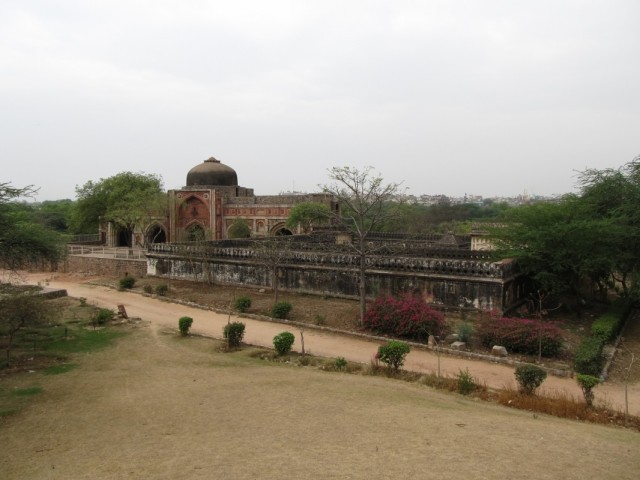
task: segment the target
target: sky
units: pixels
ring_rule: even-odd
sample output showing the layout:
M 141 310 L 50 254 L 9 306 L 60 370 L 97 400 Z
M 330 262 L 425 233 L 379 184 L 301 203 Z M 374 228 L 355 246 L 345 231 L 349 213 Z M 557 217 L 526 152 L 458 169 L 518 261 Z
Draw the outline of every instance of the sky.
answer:
M 239 184 L 262 196 L 291 190 L 313 192 L 330 182 L 328 170 L 333 166 L 371 167 L 388 182 L 398 182 L 412 195 L 488 196 L 551 195 L 576 191 L 577 173 L 588 168 L 619 168 L 640 153 L 640 0 L 541 0 L 524 2 L 507 0 L 372 0 L 212 1 L 190 0 L 0 0 L 0 183 L 40 187 L 36 200 L 75 199 L 75 187 L 126 171 L 160 174 L 167 189 L 184 187 L 188 170 L 212 156 L 237 170 Z

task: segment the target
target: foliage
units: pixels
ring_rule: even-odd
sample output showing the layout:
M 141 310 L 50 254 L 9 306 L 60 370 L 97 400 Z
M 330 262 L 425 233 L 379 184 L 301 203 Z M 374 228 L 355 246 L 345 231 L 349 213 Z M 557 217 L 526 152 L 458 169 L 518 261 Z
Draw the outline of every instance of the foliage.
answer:
M 34 216 L 31 208 L 17 202 L 18 198 L 27 198 L 32 196 L 38 191 L 30 186 L 22 188 L 12 187 L 10 183 L 0 183 L 0 268 L 16 270 L 35 262 L 47 261 L 54 263 L 64 257 L 64 246 L 63 237 L 57 232 L 41 224 Z
M 54 312 L 46 306 L 45 301 L 41 296 L 31 293 L 24 293 L 22 294 L 16 294 L 0 297 L 0 329 L 6 337 L 5 349 L 7 362 L 11 360 L 11 353 L 16 335 L 21 329 L 38 326 L 51 319 L 55 316 Z
M 458 324 L 457 332 L 458 336 L 458 340 L 467 343 L 469 343 L 474 333 L 474 328 L 472 324 L 465 322 Z
M 159 296 L 164 296 L 167 294 L 169 289 L 168 285 L 164 284 L 158 284 L 155 288 L 155 293 Z
M 232 322 L 225 325 L 223 332 L 223 337 L 227 340 L 229 348 L 237 348 L 239 347 L 244 336 L 245 330 L 245 324 L 241 322 Z
M 273 338 L 273 344 L 276 351 L 280 356 L 288 354 L 291 350 L 293 344 L 295 340 L 295 336 L 291 332 L 285 331 L 280 333 Z
M 241 312 L 245 312 L 251 307 L 252 303 L 252 299 L 248 296 L 241 296 L 236 299 L 234 303 L 234 307 L 237 311 Z
M 335 360 L 334 364 L 337 370 L 343 370 L 347 365 L 347 360 L 343 357 L 337 357 Z
M 152 285 L 146 284 L 143 287 L 143 291 L 148 294 L 152 294 L 154 290 Z
M 593 388 L 595 388 L 600 382 L 599 378 L 591 375 L 583 374 L 577 374 L 576 379 L 578 384 L 581 388 L 586 402 L 588 406 L 592 406 L 594 398 Z
M 555 325 L 536 320 L 492 316 L 480 322 L 477 328 L 477 333 L 482 344 L 487 347 L 498 345 L 504 346 L 509 351 L 528 354 L 538 354 L 540 343 L 542 347 L 542 355 L 549 357 L 557 355 L 562 347 L 563 342 L 561 330 Z
M 127 276 L 120 278 L 118 284 L 120 289 L 132 289 L 136 282 L 135 278 L 127 275 Z
M 248 221 L 244 218 L 237 218 L 233 220 L 233 221 L 228 230 L 228 235 L 230 239 L 251 238 L 251 230 Z
M 406 294 L 400 297 L 380 296 L 369 307 L 365 315 L 363 327 L 380 334 L 386 334 L 398 337 L 420 340 L 426 340 L 429 335 L 440 336 L 446 333 L 447 328 L 443 314 L 430 308 L 421 297 L 410 294 Z
M 316 314 L 314 318 L 314 323 L 319 326 L 324 325 L 326 321 L 326 316 L 321 314 Z
M 294 229 L 299 225 L 304 233 L 308 233 L 312 228 L 315 225 L 326 223 L 329 219 L 331 214 L 330 208 L 326 204 L 315 202 L 303 202 L 295 205 L 291 210 L 286 223 L 287 228 Z
M 403 365 L 407 356 L 410 351 L 410 348 L 408 344 L 404 342 L 395 340 L 391 340 L 378 348 L 377 358 L 395 371 L 399 370 Z
M 116 227 L 132 231 L 135 225 L 144 226 L 148 225 L 153 219 L 163 215 L 166 210 L 166 195 L 163 191 L 161 178 L 153 174 L 122 172 L 110 177 L 94 182 L 89 180 L 81 187 L 76 188 L 77 201 L 72 211 L 71 228 L 76 233 L 96 233 L 100 219 L 113 223 Z
M 628 312 L 627 306 L 627 302 L 623 301 L 616 301 L 606 313 L 595 320 L 591 326 L 591 335 L 599 337 L 606 342 L 614 339 L 622 327 L 625 317 Z
M 115 314 L 113 310 L 108 309 L 104 308 L 99 308 L 95 313 L 92 319 L 93 325 L 102 325 L 112 320 Z
M 182 336 L 187 336 L 191 327 L 193 322 L 193 318 L 187 316 L 183 316 L 178 320 L 179 330 Z
M 532 365 L 519 365 L 515 371 L 515 376 L 520 388 L 521 392 L 528 395 L 532 395 L 539 386 L 543 383 L 547 376 L 547 372 L 538 366 Z
M 329 170 L 329 177 L 333 183 L 323 186 L 323 191 L 335 197 L 341 207 L 340 212 L 332 212 L 332 219 L 353 235 L 354 239 L 349 245 L 359 258 L 358 285 L 360 305 L 359 314 L 360 323 L 363 324 L 366 311 L 366 258 L 376 252 L 375 248 L 367 240 L 371 232 L 380 230 L 385 221 L 394 216 L 395 210 L 387 208 L 389 202 L 395 198 L 400 185 L 396 183 L 385 184 L 383 178 L 375 174 L 371 166 L 360 170 L 346 166 L 344 167 L 334 167 Z
M 281 301 L 274 304 L 271 311 L 272 317 L 279 319 L 286 319 L 292 308 L 292 304 L 286 301 Z
M 476 387 L 476 383 L 474 377 L 469 373 L 468 369 L 463 370 L 459 370 L 457 377 L 457 388 L 458 392 L 464 395 L 468 395 L 474 391 Z
M 592 336 L 584 339 L 577 348 L 574 353 L 574 370 L 579 373 L 591 375 L 595 376 L 599 375 L 602 367 L 603 359 L 603 351 L 604 343 L 603 338 Z

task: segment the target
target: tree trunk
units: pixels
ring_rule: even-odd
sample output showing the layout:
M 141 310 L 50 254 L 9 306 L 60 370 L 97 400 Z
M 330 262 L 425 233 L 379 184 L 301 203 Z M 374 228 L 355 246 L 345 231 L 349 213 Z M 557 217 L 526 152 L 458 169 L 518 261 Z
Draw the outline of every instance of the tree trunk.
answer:
M 364 326 L 364 318 L 366 311 L 366 256 L 364 252 L 361 252 L 360 255 L 359 278 L 359 283 L 360 317 L 360 326 Z

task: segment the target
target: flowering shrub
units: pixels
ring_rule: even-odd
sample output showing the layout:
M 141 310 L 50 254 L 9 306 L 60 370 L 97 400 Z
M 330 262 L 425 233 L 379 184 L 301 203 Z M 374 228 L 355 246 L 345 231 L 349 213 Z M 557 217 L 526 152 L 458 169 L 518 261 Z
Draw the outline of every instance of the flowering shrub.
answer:
M 478 325 L 477 334 L 484 346 L 491 347 L 495 345 L 502 345 L 512 352 L 531 354 L 538 354 L 539 340 L 541 336 L 542 355 L 549 357 L 557 355 L 562 345 L 562 340 L 561 330 L 555 325 L 535 320 L 492 316 L 484 320 Z
M 443 314 L 429 307 L 423 299 L 417 296 L 407 294 L 400 297 L 382 296 L 377 298 L 374 303 L 369 306 L 364 318 L 364 327 L 377 333 L 419 340 L 424 340 L 430 335 L 441 336 L 447 333 L 447 328 Z

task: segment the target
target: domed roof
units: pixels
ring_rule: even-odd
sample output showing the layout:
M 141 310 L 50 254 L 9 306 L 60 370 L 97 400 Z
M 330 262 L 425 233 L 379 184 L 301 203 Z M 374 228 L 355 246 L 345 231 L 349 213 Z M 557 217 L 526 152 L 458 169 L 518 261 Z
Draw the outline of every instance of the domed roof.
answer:
M 223 164 L 218 160 L 213 157 L 211 157 L 195 167 L 188 172 L 186 186 L 238 186 L 237 173 L 230 167 Z

